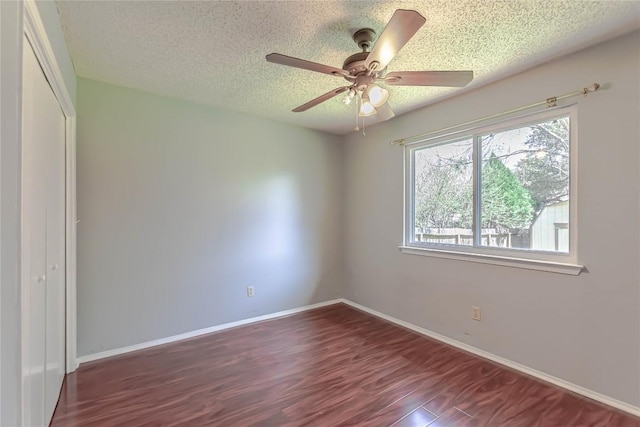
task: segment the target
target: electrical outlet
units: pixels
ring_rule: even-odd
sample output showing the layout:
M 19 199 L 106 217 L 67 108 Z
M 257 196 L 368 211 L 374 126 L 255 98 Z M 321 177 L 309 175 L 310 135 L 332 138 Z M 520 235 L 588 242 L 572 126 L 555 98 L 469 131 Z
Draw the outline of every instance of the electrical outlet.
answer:
M 481 310 L 479 306 L 472 306 L 472 319 L 477 321 L 481 321 Z
M 254 287 L 252 286 L 248 286 L 247 289 L 247 297 L 253 297 L 254 295 Z

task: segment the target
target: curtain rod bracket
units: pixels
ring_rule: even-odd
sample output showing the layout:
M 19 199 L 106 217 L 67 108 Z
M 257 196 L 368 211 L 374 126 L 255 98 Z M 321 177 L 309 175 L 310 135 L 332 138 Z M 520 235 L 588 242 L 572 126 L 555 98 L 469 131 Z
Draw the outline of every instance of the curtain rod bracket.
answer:
M 546 99 L 547 107 L 548 108 L 552 108 L 557 106 L 557 97 L 551 97 Z

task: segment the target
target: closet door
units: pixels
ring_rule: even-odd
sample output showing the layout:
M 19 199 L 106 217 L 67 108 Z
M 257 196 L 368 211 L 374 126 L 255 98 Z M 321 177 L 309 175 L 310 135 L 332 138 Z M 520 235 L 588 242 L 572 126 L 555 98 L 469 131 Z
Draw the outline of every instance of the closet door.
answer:
M 45 171 L 46 223 L 46 318 L 45 329 L 46 333 L 45 388 L 45 419 L 50 420 L 56 407 L 65 373 L 65 258 L 65 206 L 66 202 L 65 177 L 65 118 L 53 92 L 49 89 L 48 111 L 51 115 L 51 127 L 44 150 L 46 159 Z M 57 113 L 54 118 L 53 112 Z
M 39 149 L 42 129 L 36 125 L 39 116 L 43 115 L 42 106 L 38 99 L 39 66 L 28 43 L 25 38 L 23 67 L 23 132 L 22 155 L 22 245 L 23 249 L 22 264 L 22 322 L 24 331 L 23 354 L 23 399 L 24 403 L 23 424 L 27 426 L 44 425 L 45 350 L 46 274 L 46 210 L 44 181 L 45 155 L 43 150 Z
M 58 102 L 44 75 L 29 43 L 24 37 L 23 82 L 22 208 L 23 264 L 22 292 L 23 302 L 22 312 L 24 333 L 23 340 L 23 425 L 48 425 L 56 405 L 64 376 L 65 340 L 64 328 L 65 296 L 65 119 Z

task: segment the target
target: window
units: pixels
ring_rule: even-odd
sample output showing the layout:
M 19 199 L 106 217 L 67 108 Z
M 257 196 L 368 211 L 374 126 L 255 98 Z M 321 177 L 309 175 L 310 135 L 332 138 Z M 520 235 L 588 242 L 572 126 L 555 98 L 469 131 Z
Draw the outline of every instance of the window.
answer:
M 407 188 L 406 207 L 405 248 L 410 248 L 545 261 L 559 263 L 575 263 L 575 182 L 574 163 L 576 147 L 575 126 L 575 110 L 553 111 L 422 141 L 406 146 L 406 178 Z

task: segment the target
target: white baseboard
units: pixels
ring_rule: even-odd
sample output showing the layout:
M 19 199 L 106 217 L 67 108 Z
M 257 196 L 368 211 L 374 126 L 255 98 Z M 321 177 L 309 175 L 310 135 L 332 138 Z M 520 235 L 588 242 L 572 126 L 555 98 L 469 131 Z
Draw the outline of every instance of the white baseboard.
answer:
M 77 360 L 79 364 L 85 363 L 105 358 L 123 354 L 156 346 L 170 343 L 194 337 L 235 327 L 272 319 L 335 304 L 340 303 L 342 300 L 336 299 L 296 308 L 242 320 L 201 329 L 181 334 L 129 346 L 105 351 L 93 354 L 78 357 Z
M 343 303 L 370 314 L 439 341 L 500 364 L 602 403 L 640 417 L 640 407 L 629 404 L 591 390 L 529 367 L 445 336 L 369 308 L 346 299 L 341 298 L 310 305 L 233 322 L 206 328 L 130 346 L 79 357 L 77 362 L 80 364 L 105 358 L 174 342 L 218 331 L 293 314 L 338 303 Z
M 511 368 L 555 385 L 594 400 L 631 414 L 640 417 L 640 407 L 635 406 L 610 397 L 548 374 L 496 355 L 464 343 L 393 317 L 361 305 L 343 298 L 338 301 L 360 310 L 421 334 L 458 348 L 481 357 Z

